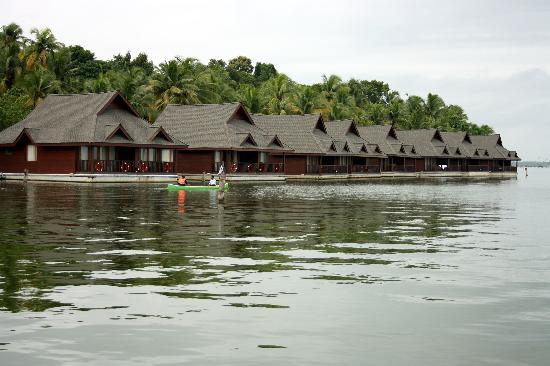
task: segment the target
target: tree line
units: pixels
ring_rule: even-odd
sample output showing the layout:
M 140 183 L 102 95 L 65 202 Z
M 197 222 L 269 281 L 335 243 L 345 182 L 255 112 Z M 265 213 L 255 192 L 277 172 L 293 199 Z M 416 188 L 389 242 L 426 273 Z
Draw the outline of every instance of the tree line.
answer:
M 78 45 L 65 45 L 58 41 L 50 29 L 32 29 L 28 39 L 19 25 L 12 23 L 2 26 L 0 34 L 0 130 L 22 119 L 50 93 L 71 93 L 119 91 L 134 105 L 143 118 L 153 122 L 167 104 L 223 103 L 240 101 L 253 113 L 278 114 L 297 114 L 320 113 L 328 120 L 353 119 L 360 125 L 391 124 L 400 129 L 438 128 L 444 131 L 467 131 L 473 134 L 491 134 L 494 130 L 489 126 L 470 122 L 464 110 L 458 105 L 446 104 L 440 96 L 430 93 L 425 98 L 413 95 L 404 98 L 383 81 L 351 79 L 346 81 L 336 75 L 323 76 L 319 83 L 308 85 L 298 83 L 278 71 L 272 63 L 253 62 L 249 57 L 241 56 L 229 60 L 211 59 L 206 65 L 195 58 L 178 57 L 155 65 L 144 52 L 133 57 L 129 52 L 117 55 L 108 60 L 98 60 L 92 51 Z

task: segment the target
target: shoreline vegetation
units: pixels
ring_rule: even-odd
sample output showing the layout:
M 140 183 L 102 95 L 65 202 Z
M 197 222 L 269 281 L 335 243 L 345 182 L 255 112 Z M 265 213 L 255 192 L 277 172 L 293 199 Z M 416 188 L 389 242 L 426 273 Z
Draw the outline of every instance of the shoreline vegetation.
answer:
M 322 113 L 324 120 L 352 119 L 360 125 L 375 125 L 392 124 L 399 129 L 437 128 L 443 131 L 466 131 L 473 135 L 488 135 L 493 133 L 493 129 L 485 124 L 480 125 L 469 121 L 466 113 L 459 105 L 446 104 L 440 96 L 430 93 L 424 98 L 414 95 L 403 97 L 383 81 L 351 79 L 345 81 L 336 75 L 323 75 L 320 82 L 308 85 L 298 83 L 278 71 L 272 63 L 254 62 L 246 56 L 239 56 L 230 60 L 212 59 L 205 65 L 195 58 L 178 57 L 155 65 L 144 52 L 134 57 L 129 53 L 116 55 L 108 60 L 98 60 L 92 51 L 77 45 L 65 45 L 58 41 L 50 29 L 32 29 L 29 37 L 24 36 L 23 31 L 16 23 L 1 26 L 0 37 L 0 131 L 21 120 L 49 94 L 96 93 L 119 90 L 136 109 L 143 118 L 152 123 L 167 104 L 186 104 L 242 102 L 251 113 L 278 114 L 299 114 Z

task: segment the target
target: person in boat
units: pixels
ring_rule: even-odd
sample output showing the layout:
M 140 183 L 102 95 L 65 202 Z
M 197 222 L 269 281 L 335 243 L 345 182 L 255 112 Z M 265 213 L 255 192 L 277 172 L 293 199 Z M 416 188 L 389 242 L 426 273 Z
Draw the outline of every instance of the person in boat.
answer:
M 183 186 L 187 185 L 187 181 L 185 176 L 180 175 L 179 177 L 178 175 L 177 183 L 178 185 Z
M 208 184 L 210 186 L 216 186 L 217 184 L 217 182 L 214 176 L 215 175 L 212 175 L 210 180 Z

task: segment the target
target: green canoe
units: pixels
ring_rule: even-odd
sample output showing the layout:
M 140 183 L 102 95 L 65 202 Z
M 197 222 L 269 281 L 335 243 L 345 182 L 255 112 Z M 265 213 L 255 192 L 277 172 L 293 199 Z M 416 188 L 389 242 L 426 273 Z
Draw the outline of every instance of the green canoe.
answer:
M 188 185 L 182 186 L 175 184 L 168 184 L 167 187 L 168 190 L 177 191 L 175 190 L 194 191 L 217 190 L 219 189 L 219 185 L 213 186 L 196 186 Z M 229 188 L 229 184 L 225 184 L 224 190 L 225 188 L 226 192 Z

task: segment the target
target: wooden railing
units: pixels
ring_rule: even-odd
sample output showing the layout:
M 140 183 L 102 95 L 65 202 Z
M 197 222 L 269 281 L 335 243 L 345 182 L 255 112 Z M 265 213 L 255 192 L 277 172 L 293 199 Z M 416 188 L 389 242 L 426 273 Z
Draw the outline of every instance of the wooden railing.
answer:
M 236 163 L 225 165 L 226 173 L 229 174 L 284 174 L 284 163 L 245 163 Z M 216 163 L 216 172 L 219 171 L 219 167 L 221 163 Z
M 319 169 L 320 174 L 348 174 L 349 168 L 347 165 L 321 165 L 320 164 Z
M 82 172 L 105 173 L 174 173 L 174 164 L 171 162 L 159 162 L 124 160 L 96 160 L 94 161 L 80 160 L 77 165 L 77 171 Z
M 351 168 L 351 172 L 354 173 L 380 173 L 380 166 L 378 165 L 352 165 Z

